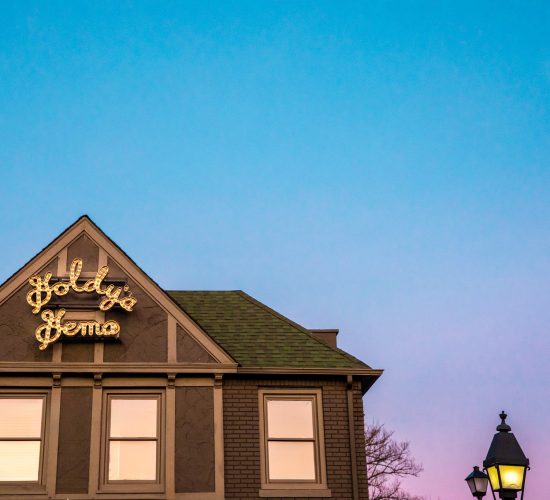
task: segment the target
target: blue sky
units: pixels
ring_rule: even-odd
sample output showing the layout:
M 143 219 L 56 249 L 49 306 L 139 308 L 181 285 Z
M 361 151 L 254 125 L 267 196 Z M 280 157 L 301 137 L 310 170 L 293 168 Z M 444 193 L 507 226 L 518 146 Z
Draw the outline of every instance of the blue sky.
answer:
M 458 500 L 468 497 L 463 480 L 472 465 L 481 463 L 503 407 L 534 466 L 527 485 L 531 498 L 541 498 L 550 441 L 545 431 L 550 410 L 549 274 L 550 270 L 550 5 L 546 2 L 101 2 L 3 2 L 0 8 L 0 183 L 1 282 L 80 215 L 86 212 L 166 289 L 243 289 L 308 327 L 341 327 L 340 345 L 386 373 L 365 398 L 367 419 L 387 423 L 400 439 L 406 439 L 425 468 L 421 478 L 407 483 L 410 490 L 433 499 Z

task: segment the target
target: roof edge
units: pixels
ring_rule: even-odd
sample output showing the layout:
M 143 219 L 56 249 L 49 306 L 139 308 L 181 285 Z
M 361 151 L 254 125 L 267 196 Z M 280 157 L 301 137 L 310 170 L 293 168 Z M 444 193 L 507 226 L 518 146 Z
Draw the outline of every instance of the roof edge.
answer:
M 364 395 L 384 373 L 383 369 L 338 368 L 321 368 L 269 367 L 237 367 L 237 374 L 266 375 L 296 375 L 349 376 L 349 375 L 358 377 L 361 382 L 362 395 Z
M 200 334 L 205 336 L 216 350 L 217 348 L 219 356 L 207 349 L 220 362 L 227 361 L 237 366 L 237 361 L 190 317 L 187 313 L 148 273 L 143 270 L 141 266 L 103 230 L 87 215 L 82 215 L 45 246 L 0 285 L 0 304 L 6 299 L 2 297 L 4 287 L 9 286 L 10 282 L 17 280 L 23 271 L 30 266 L 46 252 L 50 250 L 72 231 L 77 229 L 79 225 L 83 226 L 82 230 L 76 235 L 78 236 L 82 232 L 86 232 L 86 224 L 101 237 L 105 238 L 106 243 L 111 245 L 115 252 L 120 252 L 120 257 L 127 259 L 131 266 L 134 266 L 141 275 L 152 284 L 170 307 L 175 307 L 174 311 L 181 315 L 181 317 L 190 321 Z M 94 235 L 89 234 L 94 241 Z M 94 242 L 100 246 L 99 241 Z M 223 356 L 227 359 L 222 360 Z
M 347 354 L 340 349 L 335 349 L 315 337 L 311 332 L 311 330 L 306 328 L 283 315 L 241 290 L 235 290 L 239 295 L 253 304 L 265 310 L 274 316 L 290 325 L 309 337 L 319 344 L 348 359 L 365 366 L 365 368 L 371 370 L 370 366 L 354 357 L 350 358 Z
M 59 234 L 46 245 L 36 253 L 0 284 L 0 289 L 5 285 L 36 259 L 47 249 L 60 239 L 74 227 L 79 224 L 82 220 L 86 220 L 99 229 L 98 227 L 88 215 L 82 215 L 74 222 L 67 227 Z

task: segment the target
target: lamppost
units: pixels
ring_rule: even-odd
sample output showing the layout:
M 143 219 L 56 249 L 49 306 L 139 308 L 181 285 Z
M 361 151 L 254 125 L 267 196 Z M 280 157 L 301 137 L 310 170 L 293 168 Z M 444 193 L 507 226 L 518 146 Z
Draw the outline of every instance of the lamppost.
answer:
M 507 414 L 503 412 L 500 414 L 501 422 L 496 428 L 497 432 L 494 436 L 487 454 L 486 458 L 483 462 L 483 466 L 488 475 L 484 474 L 477 466 L 474 470 L 466 479 L 473 496 L 480 499 L 485 495 L 487 488 L 487 482 L 490 482 L 494 500 L 496 500 L 496 492 L 501 500 L 509 500 L 516 499 L 519 492 L 521 493 L 521 500 L 523 499 L 526 472 L 529 467 L 529 462 L 510 428 L 506 423 Z
M 489 479 L 487 475 L 480 470 L 478 466 L 474 466 L 473 471 L 466 478 L 467 483 L 473 496 L 480 500 L 485 496 L 487 490 Z

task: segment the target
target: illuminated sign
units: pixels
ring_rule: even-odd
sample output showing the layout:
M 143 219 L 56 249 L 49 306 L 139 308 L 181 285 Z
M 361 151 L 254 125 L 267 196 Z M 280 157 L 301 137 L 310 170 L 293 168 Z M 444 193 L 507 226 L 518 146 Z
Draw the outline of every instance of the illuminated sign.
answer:
M 76 257 L 71 264 L 70 269 L 69 280 L 50 283 L 53 274 L 48 271 L 43 278 L 37 275 L 30 277 L 29 282 L 32 288 L 27 294 L 27 302 L 32 308 L 33 314 L 38 314 L 44 306 L 50 302 L 52 295 L 61 296 L 67 295 L 71 290 L 77 293 L 95 293 L 102 298 L 98 308 L 102 311 L 107 311 L 116 305 L 129 312 L 133 310 L 137 300 L 131 293 L 128 286 L 116 286 L 112 283 L 104 287 L 103 282 L 110 269 L 106 266 L 101 267 L 95 276 L 80 285 L 78 284 L 82 270 L 82 259 Z M 120 331 L 120 326 L 115 320 L 110 320 L 103 323 L 96 321 L 62 321 L 66 311 L 61 308 L 54 311 L 48 309 L 42 310 L 41 319 L 46 322 L 38 326 L 35 332 L 36 338 L 40 344 L 39 349 L 43 350 L 56 341 L 63 335 L 73 337 L 79 334 L 82 336 L 117 337 Z

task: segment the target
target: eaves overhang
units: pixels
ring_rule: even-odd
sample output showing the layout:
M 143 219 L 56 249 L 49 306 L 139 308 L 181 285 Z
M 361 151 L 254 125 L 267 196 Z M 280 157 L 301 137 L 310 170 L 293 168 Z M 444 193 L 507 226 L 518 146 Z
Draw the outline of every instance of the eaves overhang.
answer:
M 243 367 L 241 366 L 237 368 L 237 373 L 241 374 L 262 375 L 290 375 L 294 376 L 299 375 L 309 376 L 313 375 L 330 376 L 350 376 L 357 377 L 361 382 L 363 395 L 367 392 L 383 373 L 384 369 L 358 368 L 316 368 L 276 367 Z

